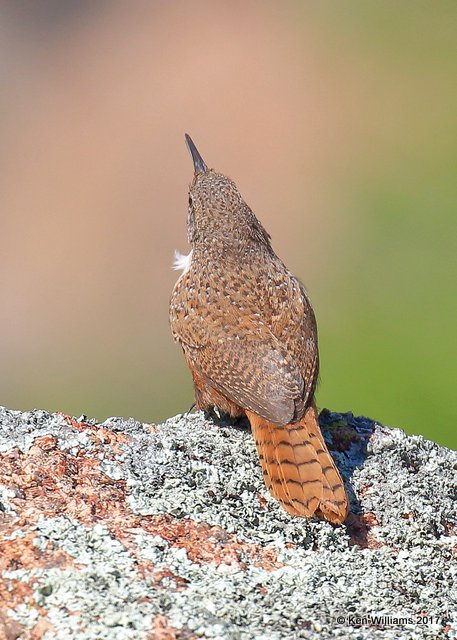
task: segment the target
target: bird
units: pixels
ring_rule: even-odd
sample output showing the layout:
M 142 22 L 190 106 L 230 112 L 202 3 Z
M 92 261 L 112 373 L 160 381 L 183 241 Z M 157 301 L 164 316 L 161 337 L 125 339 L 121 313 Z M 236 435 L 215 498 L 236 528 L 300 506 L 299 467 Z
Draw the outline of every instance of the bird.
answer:
M 194 383 L 196 409 L 207 411 L 216 408 L 234 418 L 247 417 L 251 427 L 266 487 L 291 516 L 323 518 L 334 524 L 343 524 L 348 514 L 348 498 L 340 474 L 329 452 L 319 426 L 315 395 L 319 371 L 318 335 L 315 316 L 306 288 L 289 270 L 273 250 L 270 236 L 241 195 L 233 180 L 207 166 L 189 135 L 184 136 L 193 161 L 194 175 L 189 188 L 187 231 L 191 252 L 187 255 L 175 254 L 175 268 L 181 271 L 171 295 L 169 314 L 172 336 L 181 346 Z

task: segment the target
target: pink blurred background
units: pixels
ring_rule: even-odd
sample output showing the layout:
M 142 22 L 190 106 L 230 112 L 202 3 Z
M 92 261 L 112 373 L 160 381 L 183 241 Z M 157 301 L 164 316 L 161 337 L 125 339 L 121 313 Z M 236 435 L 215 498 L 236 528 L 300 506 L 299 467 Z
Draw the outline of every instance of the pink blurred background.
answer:
M 1 5 L 1 220 L 0 403 L 22 409 L 38 407 L 103 418 L 119 414 L 154 422 L 188 409 L 193 399 L 190 377 L 168 328 L 168 300 L 177 274 L 171 270 L 174 249 L 188 252 L 186 237 L 187 191 L 193 168 L 184 143 L 184 132 L 190 133 L 208 165 L 231 176 L 272 236 L 275 250 L 308 287 L 317 314 L 322 355 L 320 406 L 363 414 L 455 446 L 455 286 L 457 90 L 456 4 L 443 2 L 438 5 L 384 3 L 256 2 L 36 2 L 22 1 Z

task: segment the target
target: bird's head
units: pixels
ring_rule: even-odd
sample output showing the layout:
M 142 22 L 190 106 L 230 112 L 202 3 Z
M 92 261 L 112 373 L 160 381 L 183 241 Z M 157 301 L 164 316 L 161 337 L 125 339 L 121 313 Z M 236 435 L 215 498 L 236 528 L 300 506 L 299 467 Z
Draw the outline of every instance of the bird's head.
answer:
M 188 231 L 189 241 L 194 247 L 200 245 L 208 250 L 241 250 L 253 242 L 260 242 L 270 247 L 269 236 L 243 199 L 235 183 L 229 178 L 208 168 L 190 137 L 186 134 L 185 138 L 194 163 L 194 176 L 189 188 Z

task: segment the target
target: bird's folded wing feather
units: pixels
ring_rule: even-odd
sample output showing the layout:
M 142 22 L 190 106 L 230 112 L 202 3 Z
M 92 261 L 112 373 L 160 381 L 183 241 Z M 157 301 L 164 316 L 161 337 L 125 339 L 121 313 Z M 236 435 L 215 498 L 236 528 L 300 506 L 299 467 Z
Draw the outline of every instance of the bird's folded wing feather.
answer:
M 196 314 L 192 319 L 188 318 L 186 322 L 173 326 L 173 332 L 196 369 L 212 386 L 241 407 L 252 411 L 275 424 L 287 424 L 303 412 L 304 382 L 299 369 L 277 339 L 265 325 L 245 317 L 238 331 L 232 324 L 228 329 L 201 319 Z

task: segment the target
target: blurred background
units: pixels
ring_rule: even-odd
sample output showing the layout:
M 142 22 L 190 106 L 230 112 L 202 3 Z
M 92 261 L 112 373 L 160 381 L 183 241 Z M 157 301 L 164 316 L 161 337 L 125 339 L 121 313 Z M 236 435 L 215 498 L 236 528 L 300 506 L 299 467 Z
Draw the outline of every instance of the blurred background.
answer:
M 187 190 L 193 166 L 183 140 L 189 131 L 208 165 L 229 175 L 272 236 L 275 250 L 307 285 L 318 318 L 322 367 L 317 403 L 336 411 L 353 411 L 456 448 L 457 190 L 457 3 L 441 3 L 347 0 L 341 2 L 189 1 L 153 1 L 17 0 L 0 5 L 0 238 L 0 402 L 12 408 L 43 408 L 99 417 L 123 414 L 153 423 L 188 409 L 193 400 L 191 380 L 179 347 L 173 343 L 168 326 L 168 300 L 177 275 L 171 268 L 174 248 L 186 253 Z

